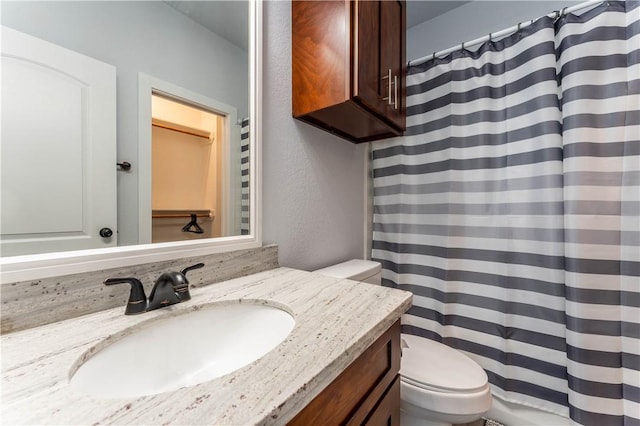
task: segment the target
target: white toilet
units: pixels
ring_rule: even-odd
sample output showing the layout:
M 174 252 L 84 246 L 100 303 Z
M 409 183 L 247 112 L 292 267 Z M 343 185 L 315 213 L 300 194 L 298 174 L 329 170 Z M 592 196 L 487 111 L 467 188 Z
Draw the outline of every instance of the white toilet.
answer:
M 472 422 L 482 417 L 491 407 L 491 394 L 486 373 L 479 365 L 462 353 L 450 347 L 432 340 L 412 335 L 402 334 L 401 382 L 401 426 L 445 426 Z M 351 260 L 346 262 L 314 271 L 327 276 L 350 279 L 375 284 L 381 284 L 381 265 L 377 262 L 362 260 Z

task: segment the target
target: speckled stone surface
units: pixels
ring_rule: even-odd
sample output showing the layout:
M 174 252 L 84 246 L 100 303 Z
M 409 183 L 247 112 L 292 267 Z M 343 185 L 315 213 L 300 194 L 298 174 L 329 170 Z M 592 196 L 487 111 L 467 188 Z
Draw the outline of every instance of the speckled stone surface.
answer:
M 287 268 L 279 268 L 192 290 L 191 301 L 136 316 L 125 316 L 121 307 L 2 336 L 0 343 L 2 348 L 2 424 L 43 424 L 85 425 L 104 424 L 191 425 L 210 424 L 261 425 L 284 424 L 290 420 L 406 311 L 411 305 L 411 293 Z M 280 345 L 260 359 L 230 374 L 199 385 L 161 394 L 130 399 L 97 399 L 80 394 L 68 385 L 70 374 L 87 352 L 105 345 L 104 339 L 117 340 L 118 336 L 129 334 L 142 323 L 220 303 L 238 303 L 262 303 L 284 308 L 294 316 L 296 323 L 292 332 Z
M 118 306 L 124 306 L 129 296 L 129 286 L 125 285 L 111 286 L 107 287 L 102 284 L 107 277 L 135 277 L 141 280 L 148 294 L 159 275 L 167 270 L 181 270 L 190 265 L 202 262 L 206 267 L 188 272 L 188 278 L 193 287 L 197 287 L 271 269 L 278 267 L 278 246 L 265 246 L 265 247 L 214 254 L 98 271 L 26 281 L 2 283 L 0 294 L 1 307 L 0 316 L 1 333 L 5 334 L 100 311 Z

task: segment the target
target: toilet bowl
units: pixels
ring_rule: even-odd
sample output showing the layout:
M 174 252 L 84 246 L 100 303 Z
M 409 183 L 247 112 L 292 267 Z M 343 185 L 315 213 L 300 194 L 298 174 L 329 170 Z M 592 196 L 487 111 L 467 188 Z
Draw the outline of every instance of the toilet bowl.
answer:
M 469 423 L 481 418 L 491 407 L 491 394 L 486 373 L 478 364 L 461 352 L 438 342 L 418 336 L 402 334 L 402 353 L 400 373 L 401 401 L 401 426 L 449 426 L 453 424 Z M 377 284 L 381 284 L 381 265 L 377 262 L 362 260 L 353 260 L 314 271 L 327 276 L 349 279 Z

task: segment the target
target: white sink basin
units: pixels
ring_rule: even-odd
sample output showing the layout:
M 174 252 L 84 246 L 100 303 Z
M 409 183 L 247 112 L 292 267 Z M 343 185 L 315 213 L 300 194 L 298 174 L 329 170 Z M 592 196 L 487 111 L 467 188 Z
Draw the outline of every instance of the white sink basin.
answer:
M 136 397 L 161 393 L 199 384 L 234 371 L 258 359 L 273 349 L 287 337 L 293 328 L 295 320 L 289 313 L 270 305 L 244 304 L 218 305 L 175 316 L 160 319 L 133 329 L 130 334 L 99 351 L 80 366 L 70 379 L 70 386 L 82 393 L 97 397 L 108 398 Z

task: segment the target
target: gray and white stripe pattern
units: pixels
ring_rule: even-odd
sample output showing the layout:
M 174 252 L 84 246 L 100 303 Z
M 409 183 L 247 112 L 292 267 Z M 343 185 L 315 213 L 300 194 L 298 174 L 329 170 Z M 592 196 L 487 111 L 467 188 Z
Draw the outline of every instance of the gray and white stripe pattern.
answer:
M 372 257 L 383 264 L 383 284 L 413 291 L 415 304 L 403 319 L 404 332 L 430 337 L 464 351 L 486 369 L 494 392 L 505 398 L 573 418 L 582 424 L 636 424 L 640 419 L 639 330 L 640 307 L 639 250 L 640 153 L 639 148 L 638 3 L 622 2 L 599 6 L 579 17 L 571 15 L 556 23 L 546 17 L 502 40 L 485 43 L 476 52 L 462 51 L 410 68 L 407 83 L 407 131 L 404 137 L 373 143 L 374 193 L 374 236 Z M 597 82 L 587 66 L 595 68 L 604 80 Z M 622 42 L 631 50 L 610 46 Z M 618 22 L 606 23 L 612 14 Z M 608 69 L 614 55 L 614 71 Z
M 240 227 L 241 235 L 248 235 L 250 232 L 250 192 L 250 181 L 250 131 L 249 118 L 244 118 L 241 123 L 241 151 L 240 156 L 241 164 L 240 168 L 241 178 L 240 180 L 241 184 L 241 218 Z
M 568 15 L 557 24 L 556 39 L 563 128 L 564 175 L 568 177 L 564 184 L 565 228 L 580 239 L 568 240 L 565 248 L 566 322 L 567 364 L 571 418 L 582 424 L 640 424 L 640 68 L 640 2 L 615 2 L 579 16 Z

